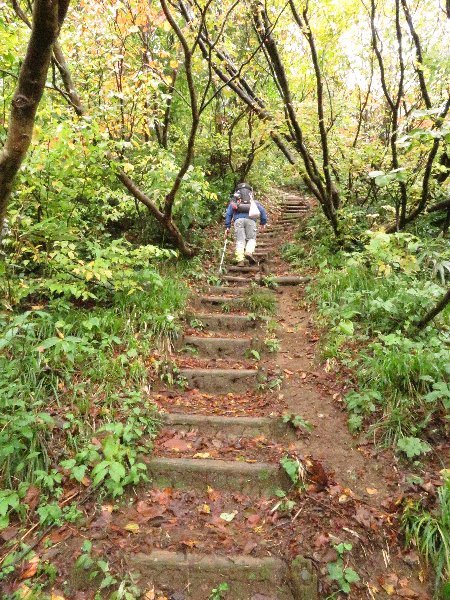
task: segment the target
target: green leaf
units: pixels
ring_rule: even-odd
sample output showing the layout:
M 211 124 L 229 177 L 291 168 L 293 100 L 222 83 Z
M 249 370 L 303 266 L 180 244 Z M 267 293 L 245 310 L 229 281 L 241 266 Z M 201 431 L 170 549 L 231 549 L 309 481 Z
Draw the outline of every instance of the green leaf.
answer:
M 71 473 L 73 477 L 76 481 L 81 482 L 85 476 L 86 470 L 87 469 L 86 465 L 79 465 L 72 468 Z
M 287 456 L 281 459 L 280 462 L 282 466 L 294 484 L 299 482 L 299 476 L 298 472 L 299 466 L 298 460 Z
M 420 455 L 425 454 L 431 451 L 431 448 L 429 444 L 415 437 L 404 437 L 398 440 L 397 445 L 398 449 L 405 453 L 408 458 L 413 458 Z
M 348 567 L 344 570 L 344 574 L 345 578 L 348 583 L 355 583 L 360 581 L 360 577 L 352 568 Z
M 112 462 L 109 467 L 109 474 L 110 476 L 113 480 L 114 481 L 118 483 L 125 477 L 126 472 L 125 468 L 121 463 L 117 462 Z
M 328 574 L 330 578 L 330 579 L 338 581 L 342 579 L 343 577 L 343 571 L 342 562 L 340 561 L 335 561 L 337 562 L 328 563 L 327 566 Z
M 117 454 L 120 442 L 112 435 L 108 435 L 102 442 L 102 447 L 104 455 L 107 460 L 112 460 Z
M 346 320 L 347 321 L 342 320 L 338 325 L 338 329 L 346 335 L 351 337 L 354 333 L 354 326 L 352 321 Z

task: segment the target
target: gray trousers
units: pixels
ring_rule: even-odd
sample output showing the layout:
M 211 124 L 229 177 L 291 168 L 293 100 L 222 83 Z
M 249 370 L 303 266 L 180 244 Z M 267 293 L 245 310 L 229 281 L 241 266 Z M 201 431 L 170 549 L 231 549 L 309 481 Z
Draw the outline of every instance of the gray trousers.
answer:
M 248 218 L 239 218 L 234 222 L 234 226 L 236 239 L 236 256 L 239 260 L 244 258 L 244 252 L 248 254 L 253 254 L 256 244 L 257 224 L 255 220 Z

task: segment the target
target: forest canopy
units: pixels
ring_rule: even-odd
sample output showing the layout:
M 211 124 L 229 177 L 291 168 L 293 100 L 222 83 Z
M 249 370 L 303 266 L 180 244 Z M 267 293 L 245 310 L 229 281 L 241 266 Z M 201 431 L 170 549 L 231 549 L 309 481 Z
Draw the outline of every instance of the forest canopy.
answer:
M 261 187 L 277 172 L 301 182 L 317 199 L 337 236 L 346 228 L 339 208 L 351 205 L 381 208 L 376 223 L 398 231 L 448 200 L 448 125 L 446 119 L 449 108 L 449 19 L 439 2 L 371 2 L 272 3 L 269 7 L 256 2 L 205 3 L 80 2 L 72 4 L 49 63 L 45 97 L 38 114 L 30 156 L 20 176 L 25 183 L 35 168 L 51 164 L 57 172 L 49 174 L 45 189 L 33 190 L 34 206 L 26 204 L 28 214 L 41 211 L 50 217 L 55 199 L 62 195 L 79 209 L 84 197 L 96 196 L 95 207 L 88 203 L 101 220 L 119 221 L 141 209 L 149 223 L 158 221 L 184 253 L 192 252 L 187 239 L 193 223 L 207 219 L 215 202 L 215 184 L 222 191 L 226 182 L 245 178 L 251 168 Z M 15 90 L 32 20 L 31 7 L 14 2 L 1 6 L 2 50 L 3 140 L 8 130 L 8 105 Z M 19 183 L 9 219 L 13 224 L 24 186 Z

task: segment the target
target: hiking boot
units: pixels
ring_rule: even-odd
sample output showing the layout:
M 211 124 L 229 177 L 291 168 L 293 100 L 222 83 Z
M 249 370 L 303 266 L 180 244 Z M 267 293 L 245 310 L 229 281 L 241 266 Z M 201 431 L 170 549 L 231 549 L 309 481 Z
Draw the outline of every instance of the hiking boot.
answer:
M 255 265 L 257 264 L 257 260 L 254 258 L 252 254 L 246 252 L 245 257 L 249 262 L 251 265 Z

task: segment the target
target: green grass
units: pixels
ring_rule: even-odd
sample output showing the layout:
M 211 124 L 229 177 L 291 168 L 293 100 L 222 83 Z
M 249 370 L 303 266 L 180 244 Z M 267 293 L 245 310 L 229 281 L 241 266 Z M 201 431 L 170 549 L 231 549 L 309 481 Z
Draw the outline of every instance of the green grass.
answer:
M 274 315 L 276 312 L 277 304 L 275 295 L 271 292 L 267 290 L 250 289 L 249 291 L 244 297 L 243 303 L 245 308 L 253 314 L 257 316 L 261 316 Z
M 431 509 L 425 508 L 421 502 L 409 502 L 406 507 L 402 516 L 401 524 L 407 545 L 414 544 L 420 552 L 426 563 L 434 568 L 436 575 L 435 585 L 436 597 L 449 597 L 439 595 L 444 592 L 445 585 L 448 593 L 450 588 L 450 478 L 438 489 L 435 504 Z
M 151 448 L 151 441 L 157 430 L 159 421 L 154 405 L 147 399 L 149 359 L 152 354 L 169 346 L 178 334 L 180 326 L 178 316 L 183 312 L 187 294 L 187 286 L 179 277 L 173 276 L 160 279 L 160 284 L 155 289 L 138 291 L 131 295 L 118 292 L 106 306 L 99 303 L 87 309 L 65 299 L 57 298 L 23 312 L 6 312 L 0 316 L 0 476 L 4 493 L 12 494 L 11 501 L 0 515 L 1 524 L 6 525 L 10 514 L 15 512 L 15 497 L 23 498 L 28 485 L 34 483 L 57 467 L 65 479 L 92 476 L 93 483 L 118 496 L 125 485 L 142 479 L 136 459 L 139 448 Z M 60 480 L 54 489 L 48 489 L 41 499 L 46 504 L 56 497 L 62 485 Z M 97 482 L 92 475 L 101 460 L 110 462 L 111 471 L 100 473 Z M 61 467 L 61 458 L 73 460 L 73 464 Z M 95 436 L 102 440 L 101 448 L 91 442 Z M 110 437 L 109 447 L 102 445 Z

